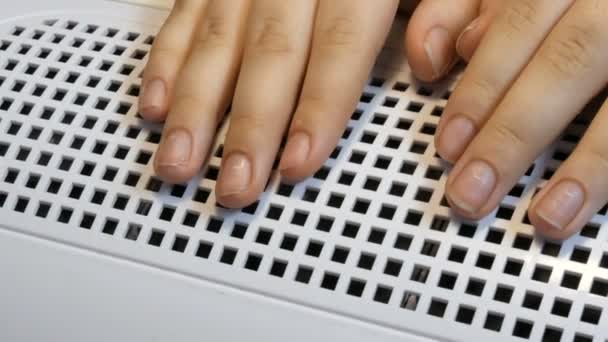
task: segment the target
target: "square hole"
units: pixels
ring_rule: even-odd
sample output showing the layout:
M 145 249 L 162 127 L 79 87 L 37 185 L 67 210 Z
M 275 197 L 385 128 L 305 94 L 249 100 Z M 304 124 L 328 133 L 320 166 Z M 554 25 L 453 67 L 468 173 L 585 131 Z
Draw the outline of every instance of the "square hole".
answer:
M 410 247 L 413 239 L 411 236 L 403 234 L 398 234 L 393 247 L 399 249 L 408 251 Z
M 438 282 L 438 287 L 439 287 L 452 290 L 454 287 L 456 283 L 457 279 L 457 275 L 452 273 L 444 272 L 442 272 Z
M 506 274 L 509 274 L 515 276 L 519 276 L 521 273 L 523 267 L 523 263 L 522 261 L 509 258 L 505 264 L 504 270 L 502 271 Z
M 548 266 L 541 265 L 537 265 L 534 270 L 532 277 L 532 279 L 541 282 L 548 283 L 552 272 L 552 268 Z
M 327 204 L 328 206 L 336 208 L 340 208 L 341 207 L 344 200 L 344 195 L 339 194 L 335 193 L 332 193 L 329 198 Z
M 588 262 L 590 255 L 590 250 L 585 248 L 579 247 L 578 246 L 574 248 L 570 258 L 573 261 L 586 264 Z
M 299 266 L 296 274 L 295 281 L 307 284 L 309 283 L 312 276 L 313 270 L 311 267 L 303 266 Z
M 514 288 L 499 284 L 494 295 L 494 300 L 497 301 L 505 303 L 510 303 L 511 300 L 514 292 Z
M 336 287 L 339 279 L 339 275 L 333 273 L 327 272 L 325 272 L 321 283 L 321 287 L 325 289 L 326 289 L 334 291 Z
M 334 219 L 329 217 L 323 216 L 321 216 L 318 221 L 317 224 L 316 229 L 322 231 L 326 232 L 330 232 L 334 222 Z
M 431 301 L 428 311 L 428 314 L 434 316 L 439 317 L 443 317 L 445 313 L 447 306 L 447 302 L 445 301 L 433 298 Z
M 319 192 L 319 190 L 315 188 L 307 187 L 304 193 L 302 198 L 304 201 L 311 202 L 315 202 L 318 196 Z
M 485 286 L 485 282 L 483 280 L 473 279 L 472 277 L 469 281 L 465 290 L 465 293 L 475 296 L 481 297 Z
M 448 260 L 459 263 L 463 263 L 465 259 L 467 253 L 467 249 L 462 247 L 454 246 L 453 245 L 448 256 Z
M 602 313 L 602 309 L 599 307 L 589 305 L 585 305 L 581 317 L 581 321 L 584 322 L 596 325 L 598 325 L 600 321 Z
M 268 245 L 272 236 L 273 232 L 273 231 L 268 229 L 262 228 L 260 228 L 256 237 L 255 242 L 265 245 Z
M 121 210 L 125 210 L 129 200 L 129 197 L 125 195 L 119 195 L 121 194 L 117 195 L 113 206 L 116 209 Z
M 383 241 L 386 235 L 386 231 L 382 229 L 376 228 L 372 228 L 368 237 L 368 241 L 372 243 L 378 244 L 382 244 Z
M 29 199 L 27 198 L 19 197 L 15 205 L 14 210 L 17 212 L 24 213 L 29 203 Z M 61 219 L 60 222 L 62 222 Z M 68 222 L 63 222 L 66 223 Z
M 231 234 L 232 237 L 240 239 L 243 239 L 248 229 L 248 225 L 243 223 L 235 223 L 232 231 Z
M 563 287 L 572 289 L 577 290 L 579 286 L 582 276 L 581 274 L 570 272 L 565 272 L 560 285 Z
M 344 228 L 342 232 L 342 235 L 353 239 L 357 236 L 360 226 L 359 224 L 351 222 L 346 222 L 344 226 Z
M 561 249 L 561 245 L 556 243 L 548 242 L 550 241 L 545 241 L 541 251 L 542 254 L 550 256 L 557 257 L 558 256 Z
M 438 251 L 440 246 L 440 242 L 436 241 L 426 240 L 425 241 L 421 249 L 421 250 L 420 254 L 432 257 L 435 257 Z
M 418 303 L 420 299 L 420 295 L 409 291 L 405 291 L 403 297 L 401 301 L 400 307 L 406 309 L 414 311 L 417 309 Z
M 187 211 L 183 219 L 182 224 L 189 227 L 195 227 L 199 219 L 200 215 L 199 213 L 192 211 Z M 171 221 L 171 217 L 168 217 L 167 221 Z
M 456 321 L 461 323 L 471 325 L 474 318 L 475 313 L 475 309 L 471 307 L 463 306 L 461 305 L 458 310 L 457 313 L 456 317 Z
M 433 191 L 434 190 L 430 189 L 420 187 L 417 192 L 414 198 L 415 200 L 428 203 L 432 197 Z
M 447 229 L 449 225 L 449 219 L 445 217 L 439 216 L 434 216 L 430 226 L 429 228 L 432 230 L 440 231 L 441 232 L 445 232 Z
M 298 239 L 298 237 L 294 235 L 285 234 L 282 241 L 280 245 L 280 248 L 285 250 L 292 251 L 295 249 Z
M 206 230 L 212 232 L 217 233 L 220 231 L 224 221 L 218 218 L 212 217 L 211 219 L 210 217 Z
M 232 265 L 236 259 L 237 251 L 236 249 L 228 247 L 225 247 L 220 257 L 220 262 L 225 264 Z
M 183 253 L 185 250 L 187 246 L 189 240 L 188 237 L 177 235 L 179 236 L 176 236 L 171 249 L 176 252 Z
M 128 227 L 127 231 L 125 235 L 125 239 L 136 241 L 138 238 L 140 234 L 141 230 L 141 225 L 130 223 Z
M 389 303 L 390 299 L 391 298 L 393 289 L 389 287 L 378 285 L 378 286 L 374 295 L 374 301 L 386 304 Z
M 501 330 L 504 319 L 504 316 L 500 314 L 489 312 L 484 323 L 484 329 L 485 329 L 498 332 Z
M 383 204 L 378 214 L 378 217 L 389 220 L 392 220 L 394 216 L 396 211 L 396 207 Z
M 513 243 L 513 247 L 519 249 L 525 250 L 529 250 L 531 246 L 533 240 L 530 236 L 522 234 L 517 234 L 517 235 Z
M 362 253 L 357 264 L 357 267 L 365 269 L 370 270 L 372 269 L 376 259 L 376 255 L 371 254 L 367 253 Z
M 361 297 L 365 288 L 366 283 L 362 280 L 355 279 L 351 279 L 351 280 L 347 289 L 347 294 L 358 297 Z
M 303 226 L 304 226 L 307 220 L 309 215 L 308 212 L 300 211 L 301 210 L 296 210 L 292 218 L 291 223 L 296 225 Z
M 480 253 L 477 260 L 476 265 L 476 267 L 479 267 L 484 269 L 491 270 L 493 264 L 495 259 L 495 255 L 483 253 Z
M 338 183 L 345 185 L 351 185 L 355 177 L 355 174 L 350 172 L 344 171 L 343 171 L 340 176 L 338 180 Z
M 50 203 L 40 202 L 37 210 L 35 215 L 38 217 L 45 218 L 47 217 L 51 207 Z M 0 193 L 0 207 L 2 207 L 6 197 L 7 196 L 2 193 Z
M 542 302 L 543 297 L 542 294 L 527 291 L 524 297 L 523 301 L 522 306 L 529 309 L 536 310 L 538 311 Z
M 546 327 L 542 337 L 542 341 L 545 342 L 553 342 L 557 341 L 557 342 L 561 341 L 562 335 L 562 330 L 552 327 Z
M 167 221 L 171 221 L 175 213 L 176 209 L 173 207 L 168 206 L 164 206 L 160 214 L 159 218 L 162 220 Z
M 594 279 L 591 286 L 590 292 L 593 294 L 605 297 L 608 296 L 608 280 L 600 279 L 602 278 L 594 278 Z
M 259 268 L 262 260 L 262 256 L 257 254 L 251 253 L 249 253 L 245 263 L 245 268 L 253 271 L 257 271 Z
M 404 194 L 407 188 L 407 184 L 397 182 L 393 182 L 389 191 L 389 194 L 396 196 L 402 197 Z
M 369 209 L 370 203 L 369 201 L 362 199 L 357 199 L 355 202 L 355 203 L 352 210 L 355 212 L 362 214 L 366 214 L 368 209 Z
M 161 245 L 163 240 L 165 236 L 165 232 L 163 231 L 157 230 L 153 230 L 148 241 L 148 244 L 153 246 L 157 246 L 157 247 Z
M 274 276 L 281 277 L 283 277 L 284 274 L 288 263 L 280 260 L 274 260 L 271 267 L 270 274 Z
M 423 154 L 426 152 L 428 145 L 427 143 L 418 141 L 414 141 L 414 142 L 410 148 L 409 151 L 413 153 L 422 155 Z
M 413 282 L 414 281 L 422 283 L 426 283 L 430 269 L 429 267 L 419 265 L 415 265 L 412 271 L 412 273 L 410 278 Z
M 271 205 L 267 212 L 266 217 L 273 220 L 279 220 L 281 216 L 283 211 L 283 207 L 278 206 L 274 205 Z
M 570 313 L 572 306 L 572 302 L 568 300 L 560 298 L 555 298 L 551 311 L 552 314 L 555 315 L 563 317 L 568 317 Z
M 532 328 L 533 328 L 533 324 L 527 321 L 522 320 L 518 319 L 515 324 L 513 332 L 513 336 L 519 337 L 527 339 L 531 336 Z
M 197 202 L 204 203 L 206 203 L 209 197 L 210 193 L 210 191 L 204 188 L 198 188 L 193 197 L 193 200 Z
M 322 251 L 323 247 L 323 243 L 318 241 L 312 241 L 312 239 L 309 243 L 307 248 L 305 252 L 308 255 L 315 257 L 319 257 Z
M 106 219 L 102 231 L 103 233 L 109 235 L 113 235 L 115 232 L 118 225 L 118 221 L 114 219 Z

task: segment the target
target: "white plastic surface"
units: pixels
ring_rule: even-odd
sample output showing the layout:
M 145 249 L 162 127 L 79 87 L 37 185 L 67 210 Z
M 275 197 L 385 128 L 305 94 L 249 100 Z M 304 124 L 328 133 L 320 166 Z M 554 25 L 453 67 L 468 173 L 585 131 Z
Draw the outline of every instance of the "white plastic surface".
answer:
M 600 227 L 606 220 L 604 208 L 579 235 L 559 245 L 536 238 L 524 215 L 533 192 L 569 153 L 587 121 L 581 117 L 556 146 L 539 159 L 492 216 L 478 223 L 464 223 L 452 218 L 442 194 L 446 165 L 434 155 L 432 136 L 453 82 L 425 86 L 413 80 L 395 42 L 388 44 L 339 145 L 320 172 L 294 187 L 281 184 L 276 172 L 259 202 L 239 212 L 216 207 L 213 189 L 221 155 L 222 129 L 208 166 L 189 184 L 173 186 L 155 179 L 151 164 L 162 127 L 144 122 L 137 116 L 136 101 L 141 74 L 152 39 L 165 12 L 108 1 L 63 1 L 43 2 L 29 0 L 9 5 L 0 21 L 0 236 L 1 274 L 13 274 L 0 286 L 0 307 L 22 306 L 22 310 L 2 310 L 0 335 L 16 336 L 19 320 L 38 307 L 57 306 L 51 315 L 71 317 L 55 299 L 73 293 L 103 312 L 90 311 L 91 320 L 110 313 L 126 319 L 153 300 L 169 313 L 134 322 L 134 331 L 150 328 L 150 336 L 166 336 L 165 327 L 180 326 L 179 307 L 188 318 L 181 332 L 188 332 L 200 322 L 202 339 L 205 331 L 214 331 L 218 339 L 228 339 L 234 332 L 221 329 L 241 329 L 244 334 L 280 340 L 300 316 L 300 325 L 320 328 L 321 335 L 374 336 L 388 339 L 415 335 L 446 340 L 483 340 L 607 341 L 608 337 L 608 233 Z M 93 283 L 116 281 L 130 296 L 100 297 L 76 289 L 90 289 Z M 170 305 L 150 294 L 157 290 L 161 297 L 176 288 L 174 303 L 209 301 L 209 307 Z M 246 315 L 276 320 L 278 334 L 262 325 L 258 331 Z M 242 312 L 234 327 L 220 308 L 224 300 L 229 308 L 239 307 Z M 43 281 L 56 291 L 33 297 Z M 95 337 L 109 327 L 91 325 Z M 82 279 L 65 270 L 82 270 Z M 224 291 L 231 294 L 225 298 L 212 295 Z M 43 322 L 44 311 L 38 311 L 37 322 Z M 22 286 L 26 294 L 20 298 L 16 290 Z M 37 264 L 48 260 L 50 268 Z

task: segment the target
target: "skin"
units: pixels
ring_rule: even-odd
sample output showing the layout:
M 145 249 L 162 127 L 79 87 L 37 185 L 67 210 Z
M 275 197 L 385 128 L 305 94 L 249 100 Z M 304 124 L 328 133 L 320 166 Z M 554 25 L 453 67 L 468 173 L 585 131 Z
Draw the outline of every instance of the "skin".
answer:
M 284 181 L 297 182 L 315 173 L 332 152 L 353 110 L 398 9 L 414 10 L 404 39 L 411 69 L 420 80 L 434 81 L 444 76 L 459 59 L 471 62 L 447 104 L 436 134 L 437 153 L 455 165 L 446 184 L 446 195 L 456 214 L 476 220 L 490 213 L 544 148 L 553 141 L 586 103 L 608 83 L 608 3 L 601 0 L 426 0 L 420 2 L 391 0 L 368 1 L 364 0 L 178 0 L 155 42 L 143 78 L 140 112 L 148 120 L 165 122 L 164 134 L 155 158 L 155 170 L 166 182 L 185 182 L 197 173 L 206 159 L 218 125 L 232 99 L 231 116 L 216 193 L 218 201 L 226 207 L 242 207 L 254 202 L 264 189 L 284 134 L 288 137 L 278 166 Z M 608 122 L 608 105 L 602 108 L 576 150 L 532 201 L 528 217 L 543 235 L 557 239 L 565 238 L 579 230 L 608 199 L 608 149 L 600 132 Z M 549 94 L 550 101 L 538 100 Z

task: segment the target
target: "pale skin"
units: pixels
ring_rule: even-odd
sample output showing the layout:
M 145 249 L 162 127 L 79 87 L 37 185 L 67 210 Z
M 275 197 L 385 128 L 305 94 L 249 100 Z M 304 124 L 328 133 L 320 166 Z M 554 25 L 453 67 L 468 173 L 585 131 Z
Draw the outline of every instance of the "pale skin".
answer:
M 288 137 L 278 168 L 284 181 L 296 182 L 313 174 L 323 164 L 339 140 L 400 5 L 399 0 L 178 0 L 155 41 L 143 79 L 140 111 L 147 120 L 165 121 L 164 134 L 154 161 L 157 174 L 168 182 L 185 182 L 200 170 L 209 152 L 218 123 L 232 99 L 231 118 L 215 197 L 226 207 L 243 207 L 255 201 L 264 189 L 283 136 Z M 408 25 L 405 44 L 413 74 L 425 81 L 434 81 L 444 76 L 459 58 L 469 62 L 442 115 L 434 142 L 440 156 L 454 165 L 446 184 L 446 196 L 456 214 L 474 220 L 488 215 L 515 184 L 531 163 L 560 133 L 589 100 L 608 84 L 608 1 L 597 0 L 422 0 L 416 8 Z M 608 200 L 608 145 L 603 131 L 608 127 L 608 104 L 602 107 L 573 153 L 534 198 L 527 214 L 538 231 L 549 238 L 563 239 L 579 231 Z M 416 6 L 404 1 L 401 6 Z

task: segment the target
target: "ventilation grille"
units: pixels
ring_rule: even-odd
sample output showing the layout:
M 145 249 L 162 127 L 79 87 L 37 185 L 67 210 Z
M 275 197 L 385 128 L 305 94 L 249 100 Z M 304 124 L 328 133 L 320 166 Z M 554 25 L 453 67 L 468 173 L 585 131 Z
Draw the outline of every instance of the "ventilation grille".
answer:
M 408 70 L 378 67 L 371 78 L 339 144 L 323 168 L 310 179 L 294 186 L 283 184 L 275 172 L 261 200 L 238 212 L 216 206 L 214 188 L 222 153 L 223 129 L 208 166 L 189 184 L 169 185 L 155 178 L 151 165 L 162 127 L 142 121 L 136 107 L 141 75 L 153 38 L 151 29 L 127 21 L 109 25 L 112 16 L 80 14 L 0 23 L 0 213 L 3 227 L 157 266 L 277 298 L 338 313 L 372 323 L 442 339 L 469 340 L 474 337 L 554 341 L 608 341 L 608 233 L 600 227 L 607 215 L 604 208 L 580 234 L 561 244 L 536 239 L 525 212 L 532 195 L 568 155 L 587 123 L 581 116 L 552 150 L 538 160 L 492 215 L 479 223 L 461 222 L 451 218 L 443 193 L 447 167 L 435 154 L 432 138 L 450 91 L 451 84 L 428 86 L 413 81 Z

